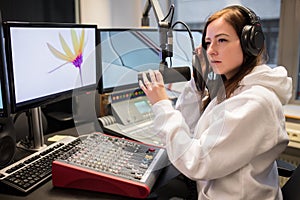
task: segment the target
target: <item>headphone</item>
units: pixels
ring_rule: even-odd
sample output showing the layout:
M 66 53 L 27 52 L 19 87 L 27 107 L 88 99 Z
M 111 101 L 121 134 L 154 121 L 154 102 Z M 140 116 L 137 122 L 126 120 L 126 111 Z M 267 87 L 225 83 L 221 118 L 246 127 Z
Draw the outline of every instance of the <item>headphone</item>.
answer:
M 250 20 L 250 25 L 246 25 L 243 27 L 240 39 L 241 41 L 241 45 L 244 52 L 248 55 L 257 56 L 261 51 L 264 45 L 264 41 L 265 39 L 260 21 L 260 18 L 250 9 L 246 7 L 239 5 L 235 5 L 233 6 L 229 6 L 234 8 L 235 7 L 239 9 L 244 13 L 246 13 Z
M 241 45 L 243 52 L 247 55 L 252 56 L 256 56 L 260 53 L 264 46 L 265 39 L 260 21 L 260 18 L 250 9 L 246 7 L 239 5 L 235 5 L 224 8 L 224 9 L 231 8 L 236 8 L 240 10 L 243 15 L 245 14 L 250 20 L 250 24 L 245 25 L 242 30 L 241 36 L 240 37 Z M 197 79 L 203 79 L 201 72 L 199 74 L 199 68 L 201 71 L 201 65 L 196 53 L 193 53 L 193 58 L 192 63 L 195 82 L 197 83 Z M 201 85 L 196 84 L 198 91 L 202 91 L 205 86 L 203 82 L 202 81 L 202 85 Z M 207 48 L 205 44 L 205 39 L 206 38 L 202 37 L 202 47 L 206 50 Z
M 226 9 L 234 8 L 239 9 L 242 14 L 250 19 L 250 24 L 245 25 L 242 30 L 241 37 L 240 35 L 241 46 L 243 51 L 246 55 L 253 56 L 257 56 L 261 51 L 264 45 L 264 41 L 265 39 L 260 21 L 260 18 L 250 9 L 246 7 L 239 5 L 234 5 L 223 8 Z M 202 46 L 206 49 L 204 37 L 202 39 Z

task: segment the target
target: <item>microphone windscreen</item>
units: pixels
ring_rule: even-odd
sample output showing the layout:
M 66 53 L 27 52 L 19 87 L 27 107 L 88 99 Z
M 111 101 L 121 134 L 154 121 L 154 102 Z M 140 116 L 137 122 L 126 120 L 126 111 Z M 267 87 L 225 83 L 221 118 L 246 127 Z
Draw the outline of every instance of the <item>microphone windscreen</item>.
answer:
M 190 67 L 186 66 L 187 67 L 182 67 L 166 68 L 160 71 L 163 77 L 164 82 L 165 84 L 172 83 L 189 81 L 191 78 L 191 72 Z M 143 78 L 142 73 L 146 73 L 146 75 L 149 81 L 151 81 L 149 74 L 149 72 L 141 72 L 139 73 L 138 74 L 138 82 L 139 80 L 143 81 Z
M 165 84 L 171 83 L 182 82 L 189 81 L 191 78 L 191 72 L 190 67 L 186 66 L 187 67 L 181 67 L 167 68 L 162 71 L 161 71 L 164 81 Z

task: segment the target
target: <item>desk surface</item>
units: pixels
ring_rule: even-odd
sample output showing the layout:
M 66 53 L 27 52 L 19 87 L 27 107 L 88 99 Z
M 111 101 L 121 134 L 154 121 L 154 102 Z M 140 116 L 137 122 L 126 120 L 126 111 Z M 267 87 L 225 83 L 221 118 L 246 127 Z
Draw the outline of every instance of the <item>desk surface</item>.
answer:
M 289 118 L 293 119 L 300 120 L 300 105 L 299 105 L 287 104 L 289 105 L 285 105 L 284 108 L 284 112 L 286 117 Z
M 10 194 L 0 193 L 0 199 L 5 200 L 75 200 L 73 199 L 80 200 L 92 199 L 103 200 L 133 200 L 133 198 L 119 196 L 115 195 L 96 192 L 73 189 L 57 188 L 52 186 L 52 181 L 50 180 L 33 191 L 25 196 Z M 158 200 L 162 200 L 169 199 L 175 196 L 182 197 L 187 195 L 187 190 L 186 186 L 183 181 L 174 178 L 171 182 L 158 190 L 157 191 L 157 198 L 153 197 L 154 198 L 149 197 L 148 200 L 153 199 Z
M 9 191 L 6 195 L 5 192 L 4 192 L 0 194 L 0 199 L 11 200 L 42 200 L 40 199 L 47 200 L 60 200 L 79 199 L 95 199 L 102 200 L 111 199 L 109 200 L 115 199 L 113 200 L 130 199 L 128 198 L 114 195 L 101 193 L 79 190 L 72 189 L 58 188 L 52 186 L 52 182 L 51 180 L 42 185 L 32 192 L 24 196 L 20 195 L 9 194 Z
M 50 180 L 38 187 L 30 193 L 25 195 L 21 195 L 15 194 L 15 191 L 6 190 L 2 188 L 5 191 L 1 191 L 0 187 L 0 199 L 11 200 L 42 200 L 40 199 L 47 200 L 72 200 L 76 199 L 78 200 L 82 199 L 86 200 L 86 199 L 109 200 L 121 200 L 134 199 L 131 198 L 110 194 L 88 191 L 81 190 L 75 189 L 70 189 L 53 187 L 52 180 Z M 187 196 L 187 190 L 186 185 L 182 179 L 182 178 L 176 176 L 176 178 L 173 178 L 169 181 L 163 186 L 158 188 L 153 194 L 155 194 L 156 198 L 147 198 L 152 199 L 161 200 L 168 199 L 175 196 L 182 197 Z M 74 128 L 71 128 L 57 133 L 46 136 L 45 142 L 50 137 L 54 135 L 71 135 L 76 136 L 76 133 L 82 131 Z M 162 181 L 162 182 L 166 181 L 166 177 L 162 177 L 156 182 Z

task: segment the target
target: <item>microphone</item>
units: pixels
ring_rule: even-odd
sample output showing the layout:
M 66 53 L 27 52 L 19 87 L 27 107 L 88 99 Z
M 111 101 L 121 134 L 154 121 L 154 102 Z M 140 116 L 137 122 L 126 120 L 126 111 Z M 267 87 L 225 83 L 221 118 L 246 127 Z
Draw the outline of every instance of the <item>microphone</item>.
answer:
M 159 70 L 161 73 L 165 84 L 179 82 L 189 81 L 191 78 L 191 72 L 190 67 L 186 66 L 184 67 L 165 68 L 161 70 Z M 151 81 L 151 79 L 149 73 L 150 72 L 142 72 L 138 73 L 138 82 L 139 80 L 143 81 L 143 77 L 142 73 L 146 73 L 146 75 L 149 81 Z
M 172 29 L 169 29 L 167 32 L 167 57 L 173 57 L 173 33 Z
M 166 58 L 169 57 L 173 57 L 173 34 L 172 29 L 162 27 L 164 28 L 159 28 L 159 38 L 161 50 L 161 54 L 162 62 L 165 62 Z
M 191 72 L 190 67 L 186 66 L 187 67 L 180 67 L 168 68 L 166 60 L 167 57 L 173 57 L 173 45 L 172 20 L 174 12 L 174 5 L 172 4 L 168 13 L 167 16 L 164 16 L 160 7 L 158 0 L 149 0 L 146 4 L 145 11 L 144 9 L 143 17 L 147 17 L 151 6 L 153 6 L 154 12 L 159 28 L 159 38 L 161 50 L 161 58 L 162 60 L 160 64 L 159 70 L 161 73 L 165 84 L 179 82 L 189 81 L 191 78 Z M 139 72 L 138 75 L 138 81 L 143 81 L 143 72 Z M 144 72 L 146 75 L 149 81 L 151 81 L 151 79 L 148 72 Z M 171 17 L 171 22 L 168 22 L 166 18 Z M 145 21 L 141 21 L 147 23 L 146 19 L 142 19 Z

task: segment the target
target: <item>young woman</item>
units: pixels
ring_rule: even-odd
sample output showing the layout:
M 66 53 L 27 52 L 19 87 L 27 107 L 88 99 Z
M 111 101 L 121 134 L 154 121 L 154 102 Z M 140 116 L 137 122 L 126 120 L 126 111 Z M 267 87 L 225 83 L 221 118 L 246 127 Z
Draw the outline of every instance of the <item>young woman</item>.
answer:
M 182 173 L 197 183 L 198 199 L 204 200 L 209 199 L 217 200 L 222 199 L 238 200 L 257 199 L 283 199 L 278 182 L 277 166 L 275 161 L 288 143 L 288 138 L 285 128 L 285 120 L 282 105 L 287 103 L 291 97 L 292 85 L 291 78 L 287 77 L 287 72 L 284 67 L 271 68 L 263 63 L 265 52 L 264 39 L 258 17 L 250 9 L 240 6 L 231 6 L 218 11 L 209 18 L 203 31 L 202 48 L 206 51 L 209 63 L 209 67 L 194 74 L 194 78 L 188 82 L 177 101 L 176 108 L 172 108 L 172 103 L 168 99 L 161 74 L 157 71 L 150 71 L 150 80 L 144 75 L 140 85 L 152 104 L 152 109 L 155 114 L 154 127 L 164 142 L 170 161 Z M 210 69 L 221 78 L 223 86 L 211 87 L 214 78 L 207 79 L 207 73 Z

